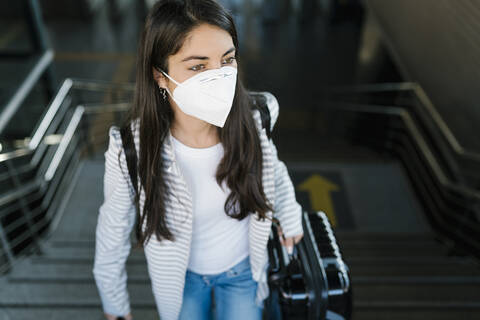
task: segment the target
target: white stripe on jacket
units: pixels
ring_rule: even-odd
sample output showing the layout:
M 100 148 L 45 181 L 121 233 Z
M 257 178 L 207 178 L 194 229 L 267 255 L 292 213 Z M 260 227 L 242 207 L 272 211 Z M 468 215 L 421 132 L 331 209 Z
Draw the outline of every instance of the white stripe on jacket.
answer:
M 134 190 L 129 178 L 119 128 L 112 125 L 109 130 L 109 145 L 105 154 L 104 201 L 100 208 L 97 222 L 94 266 L 92 270 L 102 303 L 104 312 L 115 315 L 125 315 L 131 310 L 127 284 L 126 261 L 131 249 L 130 237 L 135 221 L 135 208 L 133 202 Z M 152 291 L 161 320 L 176 320 L 179 315 L 182 303 L 186 269 L 188 264 L 192 226 L 192 201 L 184 179 L 175 161 L 175 156 L 170 132 L 161 154 L 165 158 L 164 176 L 170 189 L 174 192 L 165 200 L 167 224 L 177 239 L 175 242 L 167 240 L 158 241 L 154 234 L 144 249 L 152 286 Z M 262 126 L 259 110 L 252 110 L 259 134 L 263 156 L 263 173 L 262 180 L 265 194 L 273 206 L 276 216 L 279 220 L 286 238 L 304 233 L 301 222 L 302 208 L 296 200 L 293 185 L 285 165 L 277 156 L 277 150 L 272 140 L 267 138 L 265 130 Z M 258 282 L 256 302 L 259 306 L 269 294 L 266 271 L 268 264 L 267 242 L 271 231 L 271 220 L 259 221 L 256 214 L 251 217 L 249 226 L 250 260 L 253 279 Z M 271 131 L 278 117 L 279 109 L 277 100 L 271 93 L 261 92 L 266 96 L 271 118 Z M 137 155 L 139 150 L 138 120 L 132 127 Z M 140 195 L 140 212 L 143 212 L 145 195 L 142 187 Z M 118 152 L 121 152 L 120 159 L 121 167 L 118 166 Z M 271 218 L 272 212 L 268 212 L 267 216 Z

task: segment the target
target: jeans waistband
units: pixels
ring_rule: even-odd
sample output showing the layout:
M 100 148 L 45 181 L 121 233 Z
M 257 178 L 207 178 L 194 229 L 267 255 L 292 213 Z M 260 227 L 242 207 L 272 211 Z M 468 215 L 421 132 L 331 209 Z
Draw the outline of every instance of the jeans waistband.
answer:
M 233 271 L 238 272 L 245 269 L 246 267 L 250 265 L 249 255 L 246 256 L 246 257 L 239 262 L 233 266 L 229 268 L 223 272 L 216 274 L 202 274 L 196 273 L 187 269 L 187 272 L 197 275 L 209 277 L 216 277 L 222 274 L 227 273 Z

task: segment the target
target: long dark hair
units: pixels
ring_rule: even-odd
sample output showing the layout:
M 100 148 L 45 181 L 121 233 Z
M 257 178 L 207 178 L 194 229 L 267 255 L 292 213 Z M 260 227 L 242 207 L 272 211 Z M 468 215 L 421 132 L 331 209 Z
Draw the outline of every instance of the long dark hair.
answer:
M 203 23 L 214 25 L 226 31 L 231 35 L 236 51 L 237 67 L 239 67 L 237 33 L 232 17 L 225 9 L 214 0 L 159 0 L 152 8 L 147 17 L 138 47 L 136 85 L 133 104 L 122 124 L 123 129 L 139 118 L 139 155 L 138 170 L 141 184 L 145 192 L 143 214 L 139 213 L 139 191 L 136 195 L 135 200 L 137 215 L 135 230 L 137 241 L 137 248 L 142 248 L 154 232 L 160 242 L 162 238 L 174 241 L 174 236 L 167 226 L 164 201 L 169 191 L 162 174 L 163 162 L 161 150 L 174 116 L 169 101 L 163 99 L 152 72 L 153 68 L 160 69 L 168 73 L 167 58 L 180 50 L 187 35 L 192 29 Z M 219 137 L 225 151 L 216 171 L 216 181 L 220 186 L 224 180 L 231 191 L 224 205 L 225 213 L 235 219 L 241 220 L 256 211 L 260 219 L 265 219 L 267 211 L 274 210 L 263 192 L 262 177 L 263 156 L 256 125 L 252 116 L 253 95 L 249 95 L 238 76 L 232 108 L 223 128 L 217 127 Z M 141 229 L 146 218 L 146 229 Z

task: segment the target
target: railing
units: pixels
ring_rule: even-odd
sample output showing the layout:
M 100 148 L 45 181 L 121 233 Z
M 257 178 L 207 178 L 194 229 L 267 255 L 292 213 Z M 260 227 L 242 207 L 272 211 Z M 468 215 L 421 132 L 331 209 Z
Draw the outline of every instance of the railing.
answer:
M 42 54 L 42 55 L 37 62 L 34 67 L 30 72 L 9 101 L 8 101 L 0 114 L 0 135 L 2 134 L 5 128 L 13 116 L 17 111 L 28 95 L 32 90 L 34 86 L 38 81 L 41 76 L 48 68 L 53 60 L 53 50 L 49 50 Z
M 418 123 L 418 125 L 428 132 L 429 137 L 438 150 L 437 155 L 441 157 L 443 161 L 447 162 L 448 169 L 454 171 L 457 179 L 461 180 L 475 188 L 480 189 L 480 153 L 468 150 L 462 146 L 454 135 L 445 121 L 438 112 L 432 102 L 419 84 L 410 82 L 394 83 L 372 84 L 349 86 L 330 87 L 325 89 L 327 100 L 331 100 L 365 104 L 396 106 L 405 109 Z
M 94 152 L 96 146 L 100 145 L 105 141 L 99 141 L 98 136 L 88 136 L 91 130 L 103 130 L 102 138 L 106 139 L 107 125 L 114 121 L 118 121 L 127 108 L 132 96 L 134 88 L 132 84 L 113 84 L 106 82 L 75 79 L 66 79 L 30 138 L 26 138 L 23 147 L 5 152 L 0 154 L 0 217 L 0 273 L 6 273 L 15 262 L 21 259 L 32 250 L 42 250 L 38 245 L 38 236 L 47 237 L 61 219 L 60 210 L 65 204 L 65 196 L 74 186 L 73 179 L 81 156 L 87 152 Z M 95 123 L 90 115 L 97 117 L 102 113 L 114 116 L 107 122 L 99 121 Z
M 458 248 L 480 258 L 480 191 L 472 187 L 475 179 L 468 180 L 464 170 L 463 161 L 468 159 L 472 167 L 479 168 L 478 154 L 467 151 L 459 145 L 446 124 L 437 113 L 420 88 L 414 84 L 386 84 L 344 88 L 332 91 L 325 105 L 329 113 L 341 113 L 342 125 L 349 128 L 345 135 L 354 143 L 366 145 L 399 158 L 404 166 L 430 223 L 443 239 L 451 242 Z M 416 96 L 420 96 L 423 104 L 413 106 L 408 104 L 411 100 L 382 95 L 382 93 L 391 93 L 396 90 L 403 91 L 413 90 Z
M 28 96 L 33 90 L 34 86 L 43 79 L 49 100 L 54 93 L 56 82 L 51 66 L 53 61 L 54 53 L 49 44 L 47 39 L 40 6 L 37 0 L 22 0 L 22 7 L 24 7 L 25 20 L 27 24 L 30 38 L 32 42 L 33 52 L 0 52 L 0 57 L 8 59 L 17 59 L 34 58 L 34 64 L 30 71 L 25 75 L 24 79 L 12 95 L 12 96 L 1 109 L 0 116 L 0 137 L 4 132 L 5 128 L 12 118 L 22 105 Z

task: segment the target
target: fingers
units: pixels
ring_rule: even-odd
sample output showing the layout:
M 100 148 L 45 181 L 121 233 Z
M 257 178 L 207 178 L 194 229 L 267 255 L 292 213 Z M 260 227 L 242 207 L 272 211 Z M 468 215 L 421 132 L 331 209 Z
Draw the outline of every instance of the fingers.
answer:
M 131 313 L 128 314 L 124 317 L 117 317 L 117 316 L 106 313 L 104 313 L 106 319 L 109 320 L 116 320 L 120 318 L 122 319 L 129 320 L 133 320 L 133 317 Z
M 106 313 L 104 313 L 106 319 L 109 320 L 115 320 L 117 317 L 113 315 Z
M 278 232 L 279 237 L 282 245 L 291 245 L 296 244 L 301 241 L 301 240 L 303 237 L 303 233 L 294 237 L 284 238 L 282 230 L 279 227 Z
M 288 254 L 291 255 L 293 253 L 294 239 L 293 237 L 288 237 L 290 238 L 286 238 L 286 243 L 285 245 L 287 249 Z
M 278 227 L 277 232 L 278 230 L 278 235 L 281 243 L 283 244 L 283 240 L 284 236 L 283 238 L 283 233 L 280 227 Z
M 280 241 L 281 244 L 287 248 L 287 250 L 288 254 L 292 254 L 293 250 L 294 240 L 294 238 L 292 237 L 285 238 L 281 229 L 282 228 L 278 228 L 278 233 Z
M 292 254 L 294 245 L 300 242 L 303 237 L 303 233 L 299 235 L 292 237 L 285 238 L 283 234 L 282 230 L 280 226 L 277 227 L 278 236 L 279 234 L 280 243 L 287 248 L 287 250 L 288 254 Z

